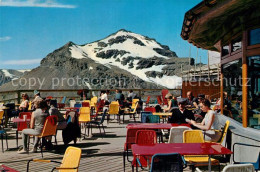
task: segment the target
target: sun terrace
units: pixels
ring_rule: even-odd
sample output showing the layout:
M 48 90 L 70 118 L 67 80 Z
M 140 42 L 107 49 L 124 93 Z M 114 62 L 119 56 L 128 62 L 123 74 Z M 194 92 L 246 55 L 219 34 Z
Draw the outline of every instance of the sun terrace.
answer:
M 217 70 L 218 78 L 216 82 L 204 80 L 194 81 L 184 81 L 181 89 L 173 90 L 159 89 L 155 90 L 143 89 L 133 89 L 136 96 L 127 100 L 128 90 L 121 90 L 125 97 L 116 100 L 115 90 L 110 90 L 108 96 L 109 103 L 102 99 L 99 90 L 39 90 L 42 96 L 48 100 L 56 102 L 58 110 L 64 115 L 67 123 L 71 122 L 72 116 L 76 117 L 75 125 L 79 127 L 80 134 L 63 134 L 75 130 L 57 130 L 55 117 L 48 117 L 43 125 L 49 125 L 47 134 L 38 136 L 56 135 L 52 139 L 52 146 L 38 147 L 36 151 L 30 152 L 26 150 L 21 154 L 16 152 L 22 149 L 21 131 L 29 126 L 32 109 L 29 105 L 28 113 L 13 115 L 13 111 L 22 103 L 21 93 L 28 93 L 31 102 L 34 95 L 33 90 L 25 90 L 2 92 L 0 98 L 1 104 L 0 119 L 2 147 L 0 158 L 1 170 L 12 171 L 25 171 L 29 166 L 29 171 L 51 171 L 52 167 L 69 168 L 75 171 L 190 171 L 250 171 L 259 170 L 260 141 L 259 126 L 260 122 L 259 97 L 259 70 L 260 50 L 259 29 L 260 5 L 259 1 L 249 0 L 222 1 L 218 0 L 204 0 L 186 13 L 184 19 L 181 36 L 185 40 L 200 48 L 220 52 L 220 71 Z M 213 132 L 219 134 L 217 140 L 207 140 L 206 130 L 210 130 L 216 118 L 220 129 Z M 200 125 L 206 115 L 200 112 L 209 112 L 210 108 L 217 113 L 210 128 L 205 127 L 205 121 Z M 196 104 L 188 104 L 190 91 L 194 92 Z M 193 113 L 187 114 L 183 119 L 184 108 Z M 55 163 L 63 159 L 62 165 Z M 26 163 L 33 158 L 33 162 Z M 29 148 L 34 147 L 29 143 Z M 44 158 L 45 160 L 34 160 Z M 210 105 L 206 100 L 210 100 Z M 30 142 L 34 142 L 31 137 Z

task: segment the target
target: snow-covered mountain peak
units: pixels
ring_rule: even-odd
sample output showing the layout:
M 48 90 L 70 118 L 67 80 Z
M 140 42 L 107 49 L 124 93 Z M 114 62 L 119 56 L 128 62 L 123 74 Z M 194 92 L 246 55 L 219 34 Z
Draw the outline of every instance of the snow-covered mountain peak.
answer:
M 118 67 L 131 73 L 137 76 L 146 81 L 151 81 L 156 79 L 154 78 L 149 78 L 149 76 L 152 72 L 156 72 L 158 75 L 156 82 L 160 79 L 161 73 L 163 73 L 163 68 L 167 66 L 166 61 L 172 58 L 177 56 L 174 52 L 170 50 L 168 46 L 162 45 L 155 40 L 145 36 L 122 29 L 115 33 L 114 33 L 103 39 L 98 41 L 83 45 L 72 44 L 69 48 L 72 57 L 78 59 L 89 58 L 93 60 L 98 63 L 108 66 L 112 65 Z

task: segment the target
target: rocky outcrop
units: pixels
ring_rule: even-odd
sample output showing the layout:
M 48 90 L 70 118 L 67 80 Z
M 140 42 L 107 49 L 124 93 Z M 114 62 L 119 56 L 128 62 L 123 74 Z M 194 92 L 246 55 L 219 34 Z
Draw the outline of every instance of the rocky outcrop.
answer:
M 122 56 L 128 53 L 130 54 L 131 53 L 123 50 L 119 50 L 111 49 L 112 50 L 102 51 L 96 54 L 96 56 L 102 58 L 107 59 L 112 57 L 115 58 L 119 55 Z
M 157 77 L 161 78 L 163 75 L 163 73 L 155 71 L 149 71 L 145 73 L 148 77 L 156 78 Z
M 158 54 L 169 57 L 177 57 L 176 53 L 171 51 L 168 49 L 153 48 L 153 50 L 155 50 Z

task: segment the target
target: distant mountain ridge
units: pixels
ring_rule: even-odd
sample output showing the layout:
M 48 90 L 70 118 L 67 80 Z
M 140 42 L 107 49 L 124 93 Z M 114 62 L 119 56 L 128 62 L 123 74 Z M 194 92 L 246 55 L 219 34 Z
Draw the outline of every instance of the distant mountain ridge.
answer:
M 19 78 L 25 74 L 26 73 L 30 71 L 31 70 L 22 70 L 6 69 L 0 69 L 0 86 L 6 83 Z
M 23 78 L 27 78 L 34 77 L 44 79 L 45 83 L 41 88 L 39 84 L 29 88 L 32 89 L 54 89 L 53 78 L 60 80 L 61 78 L 65 78 L 63 83 L 55 84 L 55 89 L 79 89 L 83 88 L 94 89 L 135 88 L 176 88 L 181 86 L 181 78 L 175 75 L 180 75 L 181 66 L 185 69 L 189 64 L 193 65 L 195 59 L 185 58 L 178 58 L 175 52 L 171 51 L 168 46 L 162 45 L 155 40 L 145 36 L 128 31 L 122 29 L 115 33 L 101 40 L 82 45 L 78 45 L 72 42 L 69 42 L 62 47 L 49 54 L 41 61 L 41 65 L 24 75 Z M 68 83 L 70 77 L 71 81 L 76 78 L 80 78 L 84 85 Z M 18 86 L 12 89 L 28 89 L 28 85 Z M 117 82 L 107 84 L 107 81 L 112 79 Z M 3 89 L 7 89 L 11 87 L 7 85 L 2 86 Z

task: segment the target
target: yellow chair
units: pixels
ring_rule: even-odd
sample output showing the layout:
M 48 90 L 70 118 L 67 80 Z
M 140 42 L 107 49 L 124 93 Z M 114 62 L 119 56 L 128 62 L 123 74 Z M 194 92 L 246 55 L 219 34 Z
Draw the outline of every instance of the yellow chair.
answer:
M 202 130 L 185 130 L 183 133 L 183 143 L 204 143 L 203 135 Z
M 206 141 L 204 142 L 213 143 L 218 143 L 222 144 L 223 141 L 226 135 L 227 131 L 229 127 L 230 122 L 231 121 L 227 120 L 224 127 L 222 131 L 220 130 L 213 130 L 217 132 L 222 132 L 221 138 L 216 142 L 210 141 Z
M 183 142 L 186 143 L 204 143 L 203 134 L 201 130 L 187 130 L 183 132 Z M 194 155 L 185 155 L 184 157 L 187 162 L 192 166 L 192 171 L 194 171 L 196 166 L 208 166 L 208 164 L 209 156 L 201 155 L 202 156 Z M 211 164 L 214 165 L 220 165 L 219 161 L 213 158 L 211 158 Z
M 111 102 L 111 104 L 109 105 L 109 109 L 108 114 L 109 115 L 108 120 L 110 116 L 111 115 L 115 115 L 113 116 L 118 115 L 119 115 L 119 108 L 120 110 L 119 103 L 116 101 L 115 101 Z
M 138 106 L 138 101 L 135 103 L 135 106 L 131 109 L 131 111 L 128 113 L 128 115 L 133 115 L 133 118 L 134 118 L 134 122 L 136 122 L 135 115 L 138 112 L 136 111 Z M 123 115 L 123 123 L 124 123 L 124 115 Z M 139 100 L 139 99 L 138 99 Z
M 118 104 L 119 106 L 119 102 L 117 101 L 113 101 L 109 104 Z
M 219 142 L 216 143 L 220 143 L 220 145 L 223 141 L 227 133 L 229 126 L 230 122 L 228 119 L 225 124 L 224 128 L 222 132 L 222 136 Z
M 87 124 L 91 121 L 90 108 L 91 107 L 81 107 L 79 113 L 79 118 L 78 120 L 81 125 L 82 123 L 85 124 L 84 129 L 85 127 L 85 132 L 84 137 L 85 139 L 86 133 Z
M 96 112 L 97 108 L 96 110 L 96 106 L 98 99 L 99 98 L 95 96 L 91 98 L 90 103 L 90 107 L 93 111 L 93 108 Z
M 90 107 L 95 107 L 96 104 L 98 99 L 96 96 L 95 96 L 91 98 L 90 103 Z
M 134 99 L 133 98 L 132 103 L 131 109 L 134 109 L 139 100 L 140 99 Z
M 79 120 L 78 118 L 79 123 L 86 123 L 90 121 L 90 107 L 81 107 L 79 113 Z
M 48 163 L 52 162 L 57 163 L 61 163 L 60 167 L 54 167 L 52 170 L 52 171 L 57 170 L 59 170 L 59 172 L 78 172 L 79 164 L 80 164 L 81 154 L 82 150 L 80 148 L 69 146 L 66 150 L 64 155 L 63 158 L 62 162 L 55 161 L 51 160 L 35 159 L 29 160 L 27 163 L 27 172 L 29 171 L 29 164 L 31 161 L 36 162 L 41 162 Z

